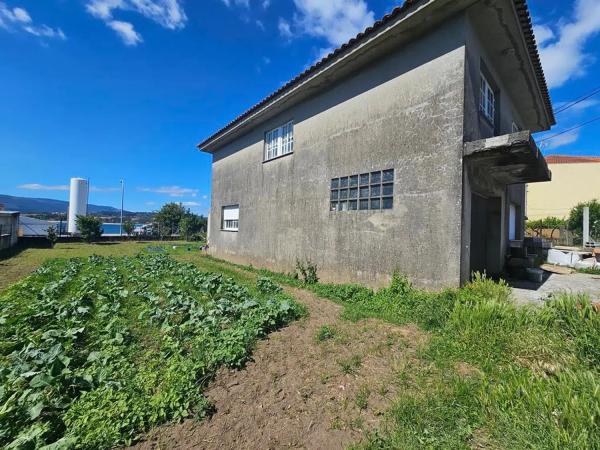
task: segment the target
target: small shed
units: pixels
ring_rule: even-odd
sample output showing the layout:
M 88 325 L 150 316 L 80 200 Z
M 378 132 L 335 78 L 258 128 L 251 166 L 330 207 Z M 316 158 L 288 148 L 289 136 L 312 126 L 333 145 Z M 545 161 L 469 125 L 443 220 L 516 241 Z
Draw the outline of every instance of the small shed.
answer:
M 19 220 L 20 214 L 19 212 L 9 211 L 0 211 L 0 250 L 6 249 L 12 247 L 17 243 L 18 239 Z

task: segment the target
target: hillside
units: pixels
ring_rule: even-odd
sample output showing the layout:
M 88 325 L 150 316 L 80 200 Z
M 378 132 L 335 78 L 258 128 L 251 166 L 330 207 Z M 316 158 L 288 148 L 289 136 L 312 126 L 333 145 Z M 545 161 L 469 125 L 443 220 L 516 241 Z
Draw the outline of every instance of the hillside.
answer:
M 37 198 L 19 197 L 0 194 L 0 204 L 3 204 L 6 210 L 17 211 L 24 213 L 66 213 L 68 210 L 68 202 L 66 201 L 43 198 Z M 90 204 L 88 207 L 88 212 L 92 214 L 101 213 L 113 213 L 121 211 L 116 208 L 108 206 L 103 206 Z

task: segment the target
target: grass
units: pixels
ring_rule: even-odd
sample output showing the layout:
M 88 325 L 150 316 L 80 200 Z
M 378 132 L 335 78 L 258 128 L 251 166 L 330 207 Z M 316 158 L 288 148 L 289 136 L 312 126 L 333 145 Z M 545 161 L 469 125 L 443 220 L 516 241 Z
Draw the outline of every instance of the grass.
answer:
M 337 334 L 337 329 L 333 326 L 324 325 L 319 328 L 315 336 L 315 340 L 318 342 L 323 342 L 334 338 Z
M 360 448 L 533 448 L 600 449 L 600 314 L 585 296 L 559 295 L 541 307 L 526 307 L 513 304 L 509 287 L 480 277 L 462 288 L 431 292 L 416 289 L 404 278 L 396 275 L 390 287 L 376 291 L 358 285 L 306 284 L 290 275 L 270 272 L 249 266 L 236 266 L 213 258 L 182 252 L 176 258 L 193 262 L 202 269 L 231 275 L 237 283 L 250 286 L 258 278 L 269 278 L 272 282 L 307 289 L 344 306 L 344 317 L 354 321 L 365 318 L 377 318 L 399 325 L 415 323 L 431 336 L 421 349 L 416 363 L 400 368 L 395 381 L 402 387 L 393 407 L 386 415 L 387 426 L 360 444 Z M 363 360 L 358 356 L 338 361 L 342 373 L 353 374 L 360 369 Z M 314 337 L 318 340 L 328 340 L 331 330 L 321 329 Z M 356 406 L 369 402 L 366 395 L 357 395 Z
M 376 291 L 358 285 L 306 284 L 292 276 L 246 266 L 236 266 L 250 272 L 269 277 L 281 284 L 304 288 L 344 306 L 344 316 L 350 320 L 376 318 L 400 325 L 413 323 L 430 332 L 431 337 L 419 355 L 421 363 L 407 368 L 397 376 L 404 388 L 395 405 L 387 415 L 388 425 L 383 432 L 373 434 L 361 446 L 365 448 L 470 448 L 477 446 L 496 448 L 547 448 L 600 449 L 600 315 L 586 296 L 560 295 L 541 307 L 516 306 L 512 301 L 510 287 L 479 276 L 463 288 L 432 292 L 416 289 L 403 277 L 395 276 L 390 287 Z M 357 359 L 354 365 L 351 360 L 338 361 L 343 373 L 354 373 L 360 366 Z
M 58 243 L 53 249 L 47 248 L 37 248 L 17 249 L 13 252 L 0 253 L 0 293 L 12 284 L 35 270 L 48 259 L 59 258 L 87 257 L 92 255 L 107 256 L 134 256 L 149 246 L 162 246 L 170 250 L 170 254 L 181 255 L 187 254 L 187 247 L 198 248 L 200 243 L 186 243 L 181 241 L 169 242 L 149 242 L 127 241 L 125 242 L 110 242 L 94 244 L 78 243 Z M 171 249 L 173 245 L 180 246 L 175 250 Z
M 140 433 L 162 423 L 191 416 L 202 417 L 210 410 L 210 404 L 201 394 L 220 366 L 238 368 L 247 361 L 256 340 L 300 316 L 303 310 L 282 292 L 263 294 L 257 285 L 251 290 L 221 275 L 201 271 L 194 265 L 178 262 L 162 252 L 135 256 L 54 259 L 46 262 L 32 274 L 0 294 L 0 448 L 72 448 L 108 448 L 133 442 Z M 121 246 L 122 252 L 131 246 Z

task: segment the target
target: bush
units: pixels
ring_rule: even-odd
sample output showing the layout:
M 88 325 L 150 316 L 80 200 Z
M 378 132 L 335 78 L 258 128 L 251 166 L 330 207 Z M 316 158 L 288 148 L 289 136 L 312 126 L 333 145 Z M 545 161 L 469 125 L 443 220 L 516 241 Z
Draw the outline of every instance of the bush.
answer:
M 278 294 L 284 291 L 283 289 L 269 278 L 263 277 L 259 277 L 257 280 L 256 285 L 259 292 L 263 294 Z
M 306 284 L 312 285 L 318 283 L 319 279 L 317 275 L 317 265 L 313 263 L 309 260 L 304 261 L 296 260 L 296 272 L 301 280 Z
M 58 237 L 57 228 L 53 226 L 49 226 L 47 230 L 47 238 L 50 243 L 51 248 L 54 248 L 55 245 L 58 240 Z
M 590 233 L 592 237 L 600 239 L 600 201 L 596 200 L 591 200 L 593 201 L 578 204 L 571 211 L 567 223 L 568 228 L 579 236 L 583 238 L 583 210 L 586 206 L 590 208 Z
M 102 225 L 101 221 L 97 218 L 90 216 L 85 216 L 79 215 L 76 219 L 76 225 L 80 235 L 87 243 L 91 243 L 97 241 L 101 238 L 102 232 Z

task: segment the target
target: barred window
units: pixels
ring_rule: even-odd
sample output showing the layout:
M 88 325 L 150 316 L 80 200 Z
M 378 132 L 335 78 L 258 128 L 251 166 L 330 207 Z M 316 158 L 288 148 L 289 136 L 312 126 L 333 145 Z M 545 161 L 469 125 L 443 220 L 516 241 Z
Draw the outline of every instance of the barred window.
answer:
M 224 206 L 222 209 L 222 230 L 227 231 L 238 231 L 239 227 L 239 205 L 232 205 L 228 206 Z
M 382 210 L 393 208 L 394 176 L 394 169 L 388 169 L 386 170 L 341 177 L 331 179 L 330 192 L 330 211 Z

